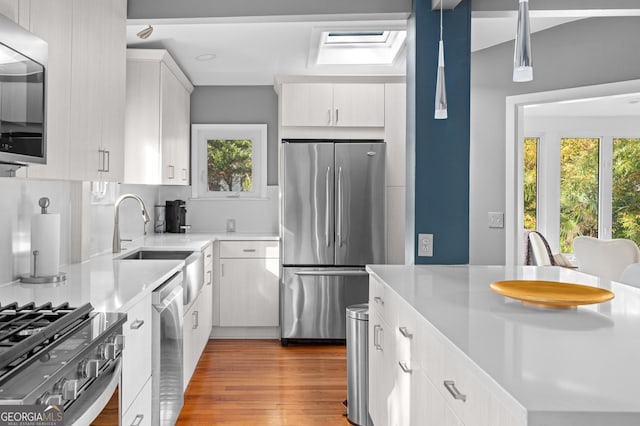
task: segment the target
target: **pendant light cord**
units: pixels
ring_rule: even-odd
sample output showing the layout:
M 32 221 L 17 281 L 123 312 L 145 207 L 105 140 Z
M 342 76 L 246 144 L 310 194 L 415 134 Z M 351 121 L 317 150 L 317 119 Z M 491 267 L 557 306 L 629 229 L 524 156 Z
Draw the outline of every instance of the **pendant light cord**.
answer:
M 440 41 L 444 40 L 443 39 L 443 1 L 445 0 L 440 0 Z

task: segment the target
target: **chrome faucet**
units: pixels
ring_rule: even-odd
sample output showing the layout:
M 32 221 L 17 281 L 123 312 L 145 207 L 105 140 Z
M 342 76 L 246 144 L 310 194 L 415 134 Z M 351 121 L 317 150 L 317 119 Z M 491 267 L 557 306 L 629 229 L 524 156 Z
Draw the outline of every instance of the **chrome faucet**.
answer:
M 145 235 L 146 233 L 146 224 L 150 221 L 150 217 L 143 201 L 139 196 L 132 194 L 124 194 L 117 199 L 114 207 L 115 211 L 114 218 L 114 227 L 113 240 L 112 253 L 120 253 L 121 249 L 121 241 L 119 229 L 119 209 L 120 205 L 124 200 L 128 198 L 132 198 L 138 201 L 142 209 L 142 214 L 145 227 Z

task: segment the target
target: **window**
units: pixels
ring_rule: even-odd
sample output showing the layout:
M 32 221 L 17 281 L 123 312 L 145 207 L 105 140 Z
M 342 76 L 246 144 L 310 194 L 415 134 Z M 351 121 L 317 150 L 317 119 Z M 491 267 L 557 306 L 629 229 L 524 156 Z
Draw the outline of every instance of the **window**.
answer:
M 537 199 L 538 191 L 537 187 L 538 163 L 538 138 L 525 138 L 524 143 L 524 227 L 528 230 L 537 230 Z
M 266 194 L 266 170 L 267 124 L 193 124 L 192 129 L 192 158 L 194 174 L 192 193 L 194 198 L 264 198 Z
M 612 170 L 612 238 L 629 238 L 640 245 L 640 138 L 613 138 Z
M 560 142 L 560 248 L 563 253 L 572 253 L 573 237 L 581 235 L 598 237 L 599 185 L 599 150 L 600 140 L 596 138 L 562 138 Z

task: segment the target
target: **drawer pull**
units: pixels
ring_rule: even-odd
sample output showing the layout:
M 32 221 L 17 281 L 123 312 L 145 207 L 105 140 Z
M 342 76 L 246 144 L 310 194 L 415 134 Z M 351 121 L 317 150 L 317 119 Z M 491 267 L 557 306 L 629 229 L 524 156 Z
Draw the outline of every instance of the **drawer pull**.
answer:
M 398 363 L 400 367 L 404 373 L 411 373 L 412 371 L 407 365 L 405 362 L 399 361 Z
M 139 414 L 135 416 L 134 420 L 131 424 L 131 426 L 139 426 L 142 422 L 143 418 L 144 420 L 144 416 L 143 414 Z
M 206 255 L 207 258 L 211 258 L 212 256 L 212 254 L 210 253 Z
M 199 325 L 199 312 L 197 311 L 195 311 L 192 313 L 193 317 L 193 324 L 192 329 L 197 329 Z
M 380 342 L 380 335 L 383 331 L 382 326 L 378 325 L 374 325 L 374 331 L 373 329 L 374 339 L 374 346 L 376 350 L 383 350 L 382 346 Z
M 455 399 L 463 401 L 461 402 L 466 402 L 467 396 L 463 394 L 456 388 L 455 383 L 454 381 L 446 380 L 444 382 L 445 389 L 446 388 L 453 397 Z
M 243 252 L 251 253 L 256 252 L 256 249 L 243 249 Z
M 413 333 L 412 335 L 408 330 L 407 327 L 399 327 L 399 330 L 402 335 L 406 338 L 410 339 L 413 337 Z
M 384 302 L 382 298 L 378 296 L 376 296 L 375 295 L 374 300 L 377 304 L 384 305 Z
M 140 329 L 144 323 L 146 321 L 142 320 L 136 320 L 130 325 L 130 329 L 135 330 Z
M 212 284 L 212 271 L 208 270 L 210 271 L 207 271 L 207 284 L 208 286 Z

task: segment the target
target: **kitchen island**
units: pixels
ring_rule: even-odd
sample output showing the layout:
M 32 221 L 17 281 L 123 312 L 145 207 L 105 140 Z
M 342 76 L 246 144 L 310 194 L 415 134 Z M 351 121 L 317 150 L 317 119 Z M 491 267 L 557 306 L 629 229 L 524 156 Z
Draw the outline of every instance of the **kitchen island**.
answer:
M 558 267 L 446 266 L 391 266 L 374 265 L 366 267 L 370 274 L 369 327 L 370 384 L 369 410 L 375 424 L 501 425 L 558 426 L 640 425 L 640 402 L 637 397 L 637 385 L 640 381 L 640 289 Z M 612 291 L 616 297 L 608 302 L 562 310 L 530 307 L 494 293 L 489 287 L 490 282 L 515 279 L 559 281 L 600 287 Z M 388 376 L 379 372 L 390 369 Z

